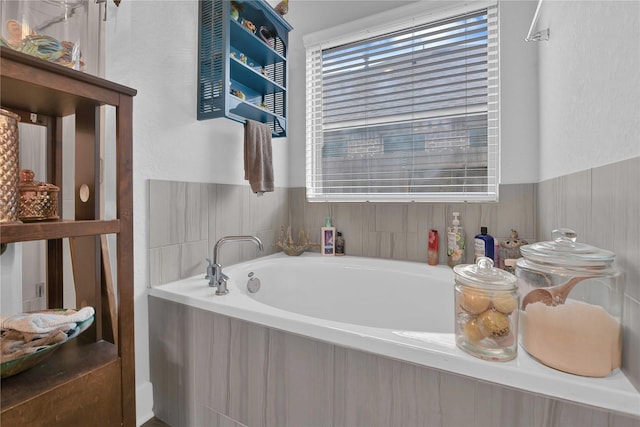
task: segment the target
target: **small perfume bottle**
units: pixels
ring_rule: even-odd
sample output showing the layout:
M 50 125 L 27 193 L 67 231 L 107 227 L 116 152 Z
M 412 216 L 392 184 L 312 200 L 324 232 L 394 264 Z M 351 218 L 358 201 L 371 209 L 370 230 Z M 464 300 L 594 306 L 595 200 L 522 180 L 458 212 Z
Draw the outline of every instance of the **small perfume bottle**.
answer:
M 343 237 L 341 232 L 337 232 L 336 234 L 335 245 L 335 255 L 338 256 L 344 256 L 345 254 L 345 241 Z

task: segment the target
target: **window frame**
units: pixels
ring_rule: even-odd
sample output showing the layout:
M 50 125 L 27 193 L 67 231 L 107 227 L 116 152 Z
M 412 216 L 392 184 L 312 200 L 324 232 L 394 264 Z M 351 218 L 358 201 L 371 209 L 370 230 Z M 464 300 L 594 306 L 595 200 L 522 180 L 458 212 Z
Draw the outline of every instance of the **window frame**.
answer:
M 340 26 L 307 35 L 303 39 L 307 57 L 307 75 L 306 94 L 307 98 L 306 125 L 306 178 L 307 200 L 311 202 L 497 202 L 500 178 L 499 97 L 499 64 L 498 9 L 496 1 L 482 2 L 467 3 L 457 2 L 436 8 L 425 10 L 427 6 L 424 2 L 397 9 L 392 12 L 369 17 Z M 486 192 L 402 192 L 377 194 L 369 192 L 365 193 L 322 193 L 314 184 L 314 178 L 318 173 L 314 151 L 317 141 L 322 141 L 322 90 L 321 85 L 322 51 L 346 44 L 362 41 L 393 32 L 414 27 L 473 12 L 486 8 L 489 22 L 487 39 L 488 45 L 487 90 L 487 177 Z M 354 32 L 352 28 L 367 28 Z M 318 80 L 318 69 L 320 77 L 320 87 Z M 469 147 L 473 146 L 471 136 Z

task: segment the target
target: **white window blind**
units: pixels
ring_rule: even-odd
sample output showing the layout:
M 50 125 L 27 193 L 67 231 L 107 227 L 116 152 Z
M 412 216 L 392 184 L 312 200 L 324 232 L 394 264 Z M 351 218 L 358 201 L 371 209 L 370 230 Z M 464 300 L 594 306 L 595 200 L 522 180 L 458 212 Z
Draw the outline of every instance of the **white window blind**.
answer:
M 498 88 L 497 7 L 470 11 L 433 22 L 414 22 L 407 28 L 390 32 L 384 28 L 369 31 L 366 38 L 354 41 L 352 35 L 346 44 L 335 39 L 328 43 L 319 42 L 307 47 L 307 199 L 313 201 L 494 201 L 498 198 L 499 165 L 498 146 Z

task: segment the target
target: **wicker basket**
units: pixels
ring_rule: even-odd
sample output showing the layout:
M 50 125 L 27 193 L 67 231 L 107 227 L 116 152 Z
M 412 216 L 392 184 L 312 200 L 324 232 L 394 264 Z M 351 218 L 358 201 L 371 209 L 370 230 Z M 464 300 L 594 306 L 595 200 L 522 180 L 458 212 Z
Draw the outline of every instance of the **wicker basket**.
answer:
M 21 180 L 19 187 L 20 199 L 18 216 L 20 220 L 25 221 L 53 220 L 58 219 L 58 199 L 59 189 L 56 185 L 40 182 L 34 182 L 34 172 L 30 170 L 22 170 L 20 174 Z

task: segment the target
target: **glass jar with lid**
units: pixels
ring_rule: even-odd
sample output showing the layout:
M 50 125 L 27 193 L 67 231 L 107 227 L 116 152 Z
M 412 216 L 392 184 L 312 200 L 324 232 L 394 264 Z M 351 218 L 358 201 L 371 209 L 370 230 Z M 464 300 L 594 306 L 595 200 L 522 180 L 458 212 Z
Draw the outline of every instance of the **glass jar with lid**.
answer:
M 493 261 L 487 257 L 479 257 L 476 264 L 455 266 L 455 333 L 456 345 L 465 352 L 482 359 L 496 361 L 507 361 L 516 357 L 517 351 L 518 312 L 519 298 L 517 284 L 517 278 L 512 274 L 493 266 Z
M 2 37 L 0 41 L 0 45 L 52 62 L 77 70 L 84 70 L 88 45 L 89 0 L 52 0 L 32 1 L 23 0 L 19 1 L 2 1 Z
M 622 347 L 621 322 L 623 294 L 622 290 L 623 282 L 621 274 L 614 268 L 615 253 L 577 242 L 577 235 L 573 230 L 564 228 L 552 231 L 552 241 L 521 246 L 522 257 L 516 262 L 516 269 L 522 301 L 520 316 L 520 343 L 529 354 L 542 363 L 553 368 L 573 374 L 592 377 L 605 377 L 620 366 Z

